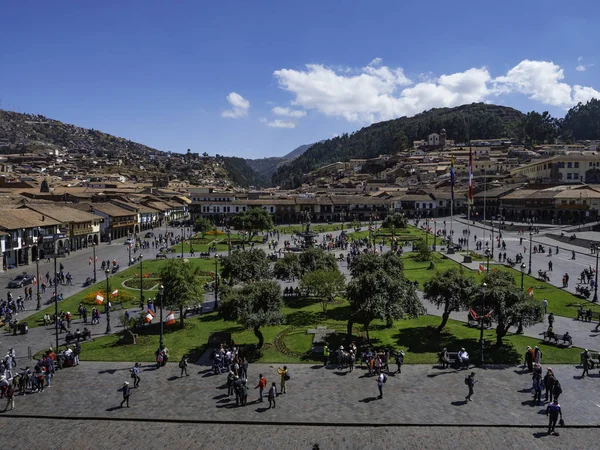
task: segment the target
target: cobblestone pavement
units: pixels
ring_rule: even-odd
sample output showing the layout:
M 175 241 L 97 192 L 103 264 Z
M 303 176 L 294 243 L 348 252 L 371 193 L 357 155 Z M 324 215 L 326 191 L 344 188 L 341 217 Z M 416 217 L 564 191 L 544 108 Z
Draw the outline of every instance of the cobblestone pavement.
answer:
M 149 450 L 169 448 L 186 449 L 249 449 L 256 450 L 269 449 L 312 450 L 317 443 L 319 450 L 346 449 L 367 449 L 415 448 L 441 450 L 445 449 L 480 448 L 491 449 L 557 449 L 596 449 L 598 429 L 562 429 L 559 436 L 548 436 L 542 428 L 508 428 L 428 427 L 393 427 L 377 428 L 360 426 L 344 427 L 320 426 L 248 425 L 224 424 L 189 424 L 115 420 L 105 421 L 33 419 L 5 418 L 3 420 L 3 447 L 17 450 L 43 447 L 48 450 L 70 448 L 85 450 L 90 449 L 143 448 Z M 53 430 L 51 439 L 46 433 L 23 432 L 23 426 L 38 430 Z
M 249 372 L 250 395 L 247 407 L 236 407 L 234 397 L 228 398 L 224 375 L 212 375 L 206 366 L 191 365 L 189 377 L 180 378 L 178 364 L 170 364 L 159 370 L 144 364 L 139 389 L 132 389 L 131 408 L 119 408 L 122 395 L 119 391 L 125 381 L 131 381 L 128 370 L 133 364 L 121 363 L 84 362 L 80 366 L 57 372 L 50 387 L 42 393 L 17 397 L 15 410 L 4 415 L 31 415 L 128 419 L 165 419 L 234 422 L 271 422 L 333 425 L 338 424 L 407 424 L 542 425 L 546 423 L 545 406 L 531 403 L 531 376 L 514 367 L 474 369 L 478 382 L 472 402 L 465 402 L 466 388 L 464 381 L 468 371 L 442 370 L 423 365 L 404 366 L 402 376 L 391 374 L 384 388 L 384 398 L 379 401 L 376 379 L 366 376 L 363 369 L 352 372 L 307 365 L 289 365 L 291 378 L 288 384 L 288 393 L 277 398 L 277 408 L 268 410 L 268 402 L 257 404 L 258 391 L 254 389 L 260 372 L 265 375 L 269 383 L 279 380 L 275 365 L 261 364 L 251 365 Z M 589 378 L 579 379 L 580 370 L 572 366 L 553 366 L 563 388 L 561 402 L 565 419 L 569 425 L 600 425 L 600 400 L 597 395 L 600 378 L 595 369 Z

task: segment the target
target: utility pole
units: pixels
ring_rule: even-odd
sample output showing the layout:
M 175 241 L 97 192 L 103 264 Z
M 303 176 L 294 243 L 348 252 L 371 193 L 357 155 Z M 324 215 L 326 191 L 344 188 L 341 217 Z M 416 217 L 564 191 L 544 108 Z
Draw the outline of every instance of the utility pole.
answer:
M 481 366 L 484 367 L 484 320 L 483 320 L 485 309 L 485 292 L 487 285 L 486 283 L 483 283 L 482 298 L 482 312 L 480 316 L 480 336 Z

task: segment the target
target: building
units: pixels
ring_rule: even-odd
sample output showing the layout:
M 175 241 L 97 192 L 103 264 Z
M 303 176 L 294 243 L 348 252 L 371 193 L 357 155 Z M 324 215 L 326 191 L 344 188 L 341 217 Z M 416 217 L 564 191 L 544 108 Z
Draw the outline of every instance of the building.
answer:
M 517 168 L 512 169 L 510 173 L 513 177 L 524 176 L 532 183 L 550 183 L 557 184 L 580 183 L 587 183 L 591 184 L 600 183 L 600 155 L 589 153 L 584 154 L 577 154 L 561 155 L 527 164 Z

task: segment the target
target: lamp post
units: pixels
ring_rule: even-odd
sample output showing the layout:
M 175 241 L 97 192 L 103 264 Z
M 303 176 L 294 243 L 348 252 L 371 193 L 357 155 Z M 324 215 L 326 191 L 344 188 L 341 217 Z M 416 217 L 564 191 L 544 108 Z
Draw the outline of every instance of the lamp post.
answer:
M 36 293 L 37 303 L 36 310 L 40 310 L 41 308 L 41 302 L 40 287 L 39 266 L 39 256 L 40 255 L 36 256 L 36 281 L 37 295 Z M 38 253 L 39 251 L 39 245 L 38 247 Z
M 484 364 L 484 322 L 483 317 L 485 309 L 485 292 L 487 285 L 486 283 L 483 283 L 482 288 L 483 286 L 482 293 L 482 311 L 480 319 L 480 337 L 481 365 L 483 368 Z
M 55 333 L 56 351 L 58 351 L 59 346 L 58 333 L 59 335 L 58 318 L 58 308 L 57 285 L 57 279 L 58 281 L 57 272 L 57 259 L 56 238 L 54 241 L 54 270 L 54 292 L 55 314 Z
M 598 243 L 594 243 L 596 256 L 595 275 L 595 281 L 593 302 L 595 303 L 598 302 L 598 271 L 599 253 L 600 247 Z
M 132 246 L 130 242 L 128 245 L 128 258 L 129 256 L 128 262 L 128 266 L 132 265 L 131 264 L 131 248 Z
M 245 251 L 245 226 L 243 218 L 242 220 L 242 231 L 241 229 L 242 237 L 242 250 Z
M 184 245 L 185 235 L 184 228 L 182 225 L 181 230 L 181 257 L 182 261 L 184 257 Z
M 139 255 L 140 265 L 140 307 L 143 311 L 144 304 L 143 285 L 142 281 L 143 263 L 143 255 L 141 254 Z
M 373 254 L 375 251 L 374 237 L 373 228 L 373 217 L 371 213 L 369 216 L 369 226 L 370 240 L 372 247 Z
M 490 244 L 491 250 L 491 257 L 493 260 L 494 256 L 494 226 L 493 221 L 494 220 L 490 221 L 491 227 L 491 246 Z
M 490 253 L 489 249 L 485 249 L 485 255 L 487 259 L 487 271 L 489 274 L 490 266 L 489 268 L 490 262 Z
M 227 228 L 228 242 L 228 256 L 231 256 L 231 236 L 230 219 L 228 218 Z
M 341 222 L 342 222 L 341 225 L 341 231 L 345 230 L 344 229 L 344 225 L 345 213 L 343 209 L 340 214 Z
M 215 253 L 215 296 L 214 294 L 215 302 L 214 309 L 217 310 L 218 308 L 218 298 L 219 280 L 218 267 L 218 263 L 219 255 Z
M 529 233 L 529 241 L 530 245 L 529 252 L 529 260 L 528 275 L 531 275 L 532 271 L 532 231 L 530 228 Z
M 437 231 L 437 224 L 435 220 L 433 220 L 434 228 L 434 242 L 433 246 L 434 250 L 436 249 L 436 245 Z
M 429 218 L 426 214 L 425 220 L 426 224 L 426 230 L 425 228 L 426 236 L 426 246 L 428 249 L 428 237 L 429 231 L 428 222 Z
M 524 276 L 526 267 L 525 263 L 522 263 L 520 267 L 521 271 L 521 290 L 525 289 L 524 288 Z M 523 328 L 522 317 L 519 321 L 518 330 L 517 328 L 516 334 L 522 334 L 524 333 Z
M 106 279 L 106 302 L 105 306 L 106 320 L 107 322 L 105 334 L 109 334 L 111 332 L 110 319 L 110 287 L 109 282 L 110 274 L 110 270 L 108 267 L 105 271 Z
M 163 326 L 164 328 L 163 319 L 163 302 L 164 286 L 160 284 L 159 288 L 158 293 L 160 301 L 160 330 L 159 347 L 160 349 L 164 348 L 164 337 Z

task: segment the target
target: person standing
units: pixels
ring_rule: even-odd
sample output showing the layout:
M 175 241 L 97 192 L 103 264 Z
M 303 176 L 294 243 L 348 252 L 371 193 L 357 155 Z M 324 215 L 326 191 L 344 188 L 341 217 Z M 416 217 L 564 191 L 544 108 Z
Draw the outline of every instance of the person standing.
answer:
M 382 399 L 383 397 L 383 386 L 386 381 L 387 378 L 385 374 L 380 372 L 377 378 L 377 382 L 379 393 L 379 397 L 377 398 Z
M 181 370 L 180 377 L 183 377 L 184 372 L 186 376 L 189 376 L 188 369 L 187 371 L 188 363 L 188 355 L 186 354 L 187 355 L 183 355 L 181 361 L 180 360 L 179 366 Z
M 582 352 L 581 356 L 581 360 L 583 368 L 582 378 L 584 378 L 587 373 L 589 377 L 589 371 L 588 373 L 589 367 L 589 363 L 590 355 L 588 349 L 586 349 Z
M 404 355 L 405 355 L 404 351 L 400 350 L 396 355 L 397 373 L 401 373 L 401 368 L 404 362 Z
M 74 350 L 73 355 L 74 353 L 74 365 L 77 366 L 79 365 L 79 356 L 81 352 L 81 347 L 78 341 L 75 344 Z
M 323 363 L 324 367 L 327 367 L 328 365 L 330 352 L 329 347 L 325 343 L 323 350 Z
M 559 396 L 562 394 L 562 388 L 559 381 L 555 378 L 552 392 L 554 401 L 558 401 Z
M 544 312 L 544 314 L 548 314 L 547 313 L 548 302 L 546 298 L 545 297 L 542 301 L 542 305 Z
M 533 371 L 533 351 L 530 346 L 527 346 L 526 352 L 525 355 L 524 366 L 526 365 L 529 371 Z
M 356 359 L 354 351 L 351 348 L 348 354 L 348 358 L 349 372 L 353 372 L 354 368 L 355 360 Z
M 269 410 L 271 407 L 275 408 L 276 406 L 276 397 L 277 395 L 276 384 L 277 383 L 273 382 L 268 392 Z
M 281 378 L 280 384 L 281 386 L 281 394 L 285 394 L 287 392 L 286 387 L 286 383 L 290 378 L 288 371 L 287 366 L 282 367 L 284 368 L 278 368 L 276 373 L 280 374 Z
M 548 321 L 549 327 L 553 327 L 554 320 L 555 320 L 553 312 L 551 312 L 548 316 Z
M 472 397 L 474 394 L 474 386 L 477 381 L 474 379 L 475 375 L 475 372 L 471 372 L 471 373 L 465 380 L 466 385 L 467 383 L 468 389 L 468 395 L 465 397 L 468 402 L 472 401 Z
M 141 379 L 140 376 L 140 369 L 141 364 L 136 362 L 133 367 L 131 371 L 132 373 L 132 377 L 134 380 L 134 388 L 139 388 L 139 384 Z
M 126 403 L 127 408 L 129 408 L 129 400 L 131 392 L 129 386 L 129 382 L 125 381 L 122 390 L 123 395 L 123 399 L 120 405 L 121 409 L 122 408 L 124 403 Z
M 552 434 L 557 435 L 555 431 L 555 427 L 559 417 L 562 421 L 562 411 L 557 399 L 555 399 L 553 403 L 549 404 L 546 411 L 546 415 L 549 416 L 548 434 Z
M 542 354 L 541 350 L 537 347 L 539 346 L 535 346 L 534 349 L 534 362 L 538 364 L 541 364 Z
M 255 389 L 258 388 L 259 390 L 259 402 L 263 402 L 263 392 L 267 385 L 267 381 L 266 378 L 264 378 L 263 374 L 259 374 L 259 381 Z
M 548 368 L 547 373 L 544 378 L 543 383 L 544 381 L 545 391 L 545 401 L 549 401 L 552 402 L 553 400 L 553 391 L 555 380 L 555 379 L 552 368 Z

